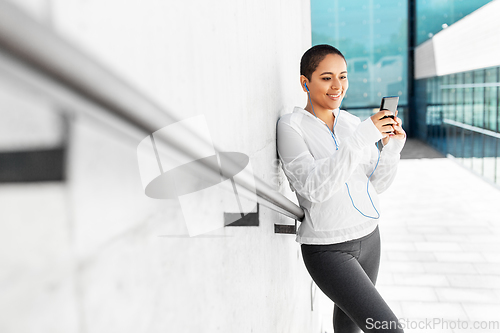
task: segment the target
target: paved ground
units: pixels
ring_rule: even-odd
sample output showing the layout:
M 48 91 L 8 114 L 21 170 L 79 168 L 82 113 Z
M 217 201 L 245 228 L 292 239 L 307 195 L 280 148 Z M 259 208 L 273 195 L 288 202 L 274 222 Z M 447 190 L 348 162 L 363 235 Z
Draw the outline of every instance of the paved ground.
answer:
M 406 324 L 405 332 L 500 332 L 500 189 L 483 180 L 450 158 L 444 158 L 439 153 L 422 143 L 410 140 L 405 147 L 395 183 L 381 197 L 383 213 L 380 223 L 383 253 L 378 283 L 378 289 L 392 307 L 397 316 Z M 331 314 L 325 313 L 324 332 L 331 332 Z M 496 329 L 486 329 L 490 321 L 496 321 Z M 483 328 L 470 329 L 473 325 L 483 325 Z M 329 300 L 321 299 L 322 304 L 328 304 Z M 466 326 L 468 330 L 460 329 Z
M 405 144 L 405 146 L 401 154 L 401 159 L 420 159 L 425 158 L 429 159 L 438 158 L 445 158 L 442 154 L 422 141 L 409 139 Z

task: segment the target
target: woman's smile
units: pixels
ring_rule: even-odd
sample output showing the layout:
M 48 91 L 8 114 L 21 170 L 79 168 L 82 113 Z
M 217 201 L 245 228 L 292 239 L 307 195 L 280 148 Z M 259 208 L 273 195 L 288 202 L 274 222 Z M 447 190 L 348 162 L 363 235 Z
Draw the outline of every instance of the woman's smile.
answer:
M 342 92 L 339 92 L 335 94 L 327 94 L 327 96 L 331 98 L 331 99 L 335 101 L 339 100 L 342 95 Z

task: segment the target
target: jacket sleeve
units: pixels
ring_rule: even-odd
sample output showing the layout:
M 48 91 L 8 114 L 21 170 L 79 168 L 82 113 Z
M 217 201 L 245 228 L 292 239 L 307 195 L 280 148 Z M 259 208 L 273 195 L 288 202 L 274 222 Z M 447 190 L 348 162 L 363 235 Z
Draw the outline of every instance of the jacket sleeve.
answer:
M 387 189 L 393 182 L 397 172 L 397 168 L 399 163 L 400 157 L 400 153 L 404 146 L 406 139 L 391 139 L 386 146 L 384 146 L 380 155 L 380 160 L 378 165 L 370 180 L 375 189 L 377 193 L 381 193 Z
M 360 123 L 352 135 L 344 140 L 337 151 L 327 158 L 315 160 L 301 134 L 301 130 L 295 126 L 279 120 L 277 131 L 277 148 L 284 172 L 293 188 L 300 195 L 313 203 L 317 203 L 325 201 L 341 188 L 359 164 L 361 159 L 364 147 L 378 141 L 382 136 L 369 117 L 368 119 Z

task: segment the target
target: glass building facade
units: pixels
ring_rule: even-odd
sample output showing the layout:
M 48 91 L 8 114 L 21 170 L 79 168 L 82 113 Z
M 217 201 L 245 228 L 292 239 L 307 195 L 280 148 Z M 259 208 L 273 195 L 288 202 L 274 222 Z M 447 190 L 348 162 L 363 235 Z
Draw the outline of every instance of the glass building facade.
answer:
M 348 63 L 349 89 L 341 107 L 363 118 L 370 116 L 379 107 L 382 96 L 400 96 L 398 110 L 406 128 L 418 128 L 412 135 L 426 141 L 445 155 L 454 156 L 460 163 L 500 186 L 500 67 L 488 68 L 419 80 L 413 80 L 410 50 L 432 37 L 437 33 L 491 1 L 489 0 L 416 0 L 401 1 L 395 0 L 356 0 L 352 1 L 328 0 L 311 0 L 312 45 L 328 43 L 342 51 Z M 413 117 L 409 117 L 410 106 Z M 406 120 L 416 123 L 410 125 Z
M 435 34 L 471 13 L 482 6 L 491 1 L 492 0 L 418 0 L 416 8 L 416 40 L 417 46 L 430 38 Z
M 492 182 L 500 185 L 500 87 L 500 66 L 420 80 L 425 87 L 427 142 L 444 154 L 453 156 L 464 165 Z
M 418 80 L 415 84 L 419 88 L 415 97 L 419 100 L 417 112 L 425 115 L 425 133 L 419 133 L 419 137 L 423 138 L 432 146 L 445 155 L 452 156 L 459 162 L 491 182 L 500 185 L 500 133 L 499 96 L 500 68 L 494 67 Z M 441 0 L 437 1 L 425 0 L 418 0 L 416 11 L 416 43 L 420 44 L 467 15 L 489 2 L 489 0 Z
M 407 36 L 408 16 L 407 2 L 390 0 L 367 1 L 311 0 L 311 13 L 312 45 L 329 44 L 338 48 L 344 55 L 348 63 L 349 88 L 341 107 L 361 117 L 371 115 L 374 109 L 380 106 L 381 96 L 399 96 L 399 112 L 407 106 L 408 100 L 407 83 L 408 79 L 407 70 L 408 66 L 407 62 L 408 42 Z

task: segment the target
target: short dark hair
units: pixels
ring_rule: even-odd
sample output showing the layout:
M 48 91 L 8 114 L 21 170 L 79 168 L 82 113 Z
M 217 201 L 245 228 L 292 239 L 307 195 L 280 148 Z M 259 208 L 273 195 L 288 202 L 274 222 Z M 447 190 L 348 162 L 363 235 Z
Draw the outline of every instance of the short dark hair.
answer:
M 316 69 L 321 61 L 329 54 L 335 54 L 340 56 L 346 61 L 342 53 L 336 48 L 330 45 L 324 44 L 319 44 L 321 45 L 316 45 L 307 50 L 303 55 L 301 59 L 300 66 L 300 74 L 305 76 L 309 80 L 311 80 L 312 74 Z

